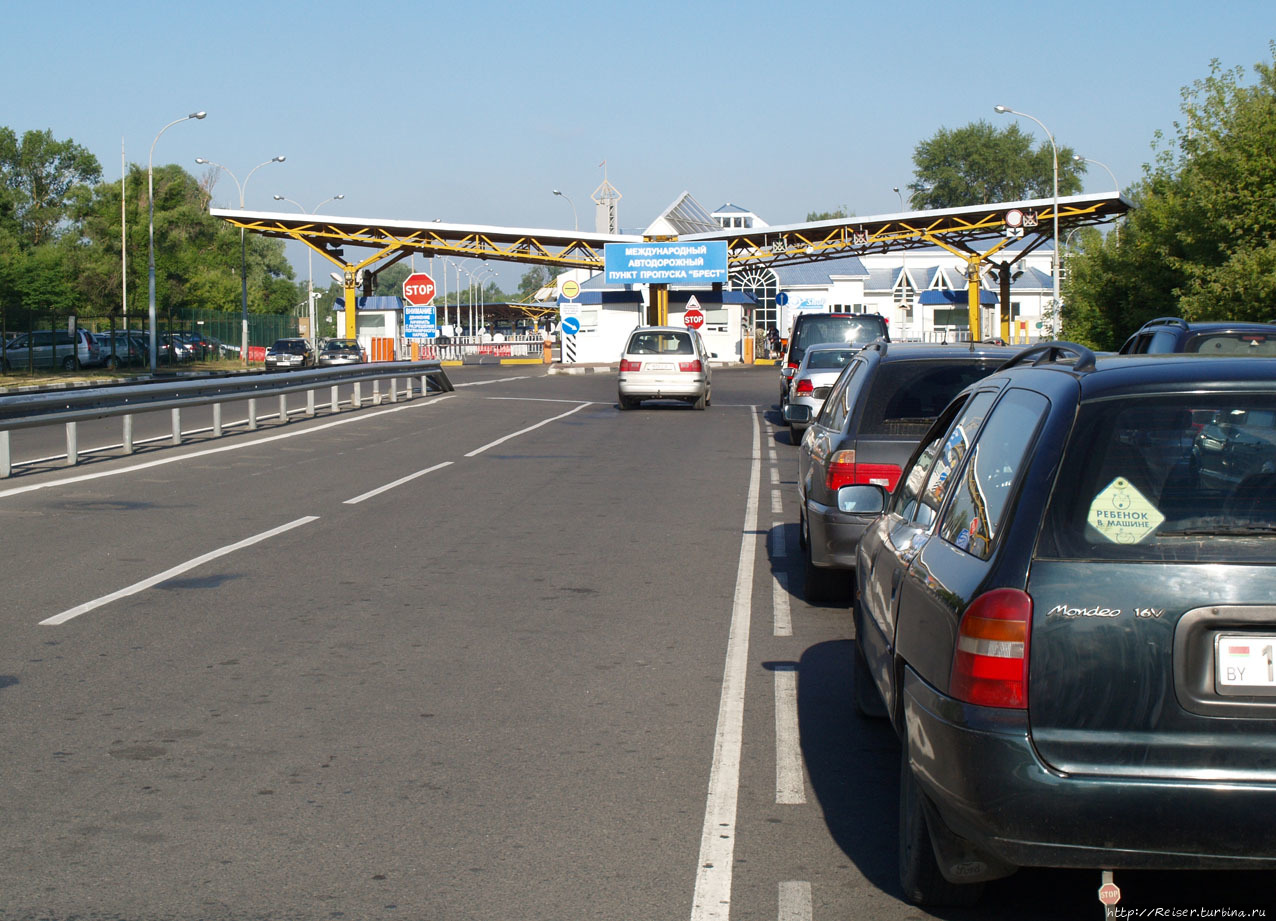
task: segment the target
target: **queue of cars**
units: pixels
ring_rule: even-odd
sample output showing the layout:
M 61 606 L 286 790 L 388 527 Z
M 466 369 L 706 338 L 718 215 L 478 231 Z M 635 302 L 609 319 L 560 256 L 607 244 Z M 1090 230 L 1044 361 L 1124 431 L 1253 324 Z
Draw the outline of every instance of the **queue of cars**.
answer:
M 1046 343 L 1027 349 L 988 349 L 986 362 L 915 418 L 934 420 L 893 431 L 912 445 L 891 461 L 844 441 L 873 402 L 914 399 L 907 387 L 874 398 L 870 370 L 882 373 L 911 349 L 881 342 L 859 352 L 842 372 L 798 449 L 803 542 L 843 564 L 855 629 L 854 704 L 864 717 L 886 719 L 901 739 L 899 873 L 906 897 L 919 904 L 970 905 L 985 883 L 1026 866 L 1125 869 L 1276 869 L 1276 840 L 1267 832 L 1276 797 L 1276 376 L 1263 350 L 1274 329 L 1244 331 L 1221 340 L 1193 337 L 1201 325 L 1160 323 L 1176 334 L 1175 354 L 1098 355 L 1072 343 Z M 824 521 L 845 521 L 844 544 L 832 547 L 811 513 L 815 506 Z M 803 415 L 797 405 L 784 409 L 786 419 Z

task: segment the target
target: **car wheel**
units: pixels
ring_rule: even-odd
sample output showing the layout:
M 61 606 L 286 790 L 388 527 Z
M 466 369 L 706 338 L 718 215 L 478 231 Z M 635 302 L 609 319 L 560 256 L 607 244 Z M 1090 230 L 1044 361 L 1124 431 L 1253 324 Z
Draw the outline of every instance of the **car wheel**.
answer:
M 887 715 L 886 705 L 870 675 L 866 658 L 857 638 L 855 642 L 855 658 L 853 676 L 853 703 L 856 711 L 860 716 L 871 719 L 884 719 Z
M 75 369 L 76 364 L 74 356 L 68 356 L 62 360 L 61 366 L 63 370 L 71 371 Z
M 112 355 L 107 358 L 105 362 L 105 367 L 110 370 L 115 370 L 119 368 L 120 362 L 118 356 Z
M 940 870 L 931 840 L 922 800 L 924 795 L 917 784 L 909 765 L 906 741 L 901 753 L 899 820 L 899 874 L 901 886 L 907 899 L 916 905 L 966 907 L 974 906 L 982 894 L 983 883 L 955 884 L 945 879 Z
M 631 410 L 633 407 L 633 403 L 630 398 L 622 394 L 623 395 L 618 395 L 618 401 L 619 409 L 623 411 Z
M 813 561 L 809 526 L 805 526 L 805 541 L 801 542 L 804 549 L 804 570 L 805 598 L 809 604 L 824 604 L 835 600 L 840 596 L 843 583 L 843 579 L 847 577 L 841 570 L 824 568 L 816 566 Z
M 692 402 L 693 408 L 697 410 L 705 410 L 707 403 L 707 394 L 702 394 Z

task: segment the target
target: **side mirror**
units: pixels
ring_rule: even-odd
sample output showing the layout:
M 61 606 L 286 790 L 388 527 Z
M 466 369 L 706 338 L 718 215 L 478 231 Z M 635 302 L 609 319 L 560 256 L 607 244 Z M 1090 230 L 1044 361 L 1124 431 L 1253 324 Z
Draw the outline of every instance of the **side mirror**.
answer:
M 812 407 L 802 404 L 795 404 L 791 402 L 785 404 L 782 410 L 782 417 L 786 423 L 809 424 L 813 418 Z
M 884 511 L 887 494 L 882 486 L 875 484 L 854 484 L 841 487 L 837 494 L 838 508 L 840 512 L 866 515 L 879 515 Z

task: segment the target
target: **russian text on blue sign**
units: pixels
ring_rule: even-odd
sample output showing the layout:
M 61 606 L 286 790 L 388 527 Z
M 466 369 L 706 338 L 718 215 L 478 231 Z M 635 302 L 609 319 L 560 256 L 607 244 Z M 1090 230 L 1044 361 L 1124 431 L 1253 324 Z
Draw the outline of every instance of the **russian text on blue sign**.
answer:
M 438 330 L 436 320 L 436 312 L 434 306 L 420 306 L 404 305 L 404 336 L 409 339 L 432 339 L 438 337 Z
M 728 282 L 727 263 L 727 245 L 725 241 L 705 241 L 701 242 L 660 242 L 604 244 L 605 284 L 653 284 L 724 283 Z

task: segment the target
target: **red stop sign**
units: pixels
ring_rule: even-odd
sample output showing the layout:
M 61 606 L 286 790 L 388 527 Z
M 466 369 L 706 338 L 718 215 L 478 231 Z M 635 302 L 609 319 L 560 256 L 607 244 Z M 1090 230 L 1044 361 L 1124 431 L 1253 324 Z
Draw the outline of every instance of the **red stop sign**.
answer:
M 414 306 L 428 306 L 435 295 L 435 284 L 432 278 L 425 272 L 411 274 L 403 283 L 403 297 L 407 304 Z
M 1103 905 L 1112 906 L 1118 904 L 1120 900 L 1120 890 L 1114 883 L 1106 883 L 1098 890 L 1099 899 Z
M 684 325 L 693 330 L 698 330 L 703 326 L 705 319 L 703 312 L 697 308 L 690 308 L 685 311 L 683 318 Z

